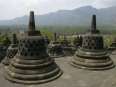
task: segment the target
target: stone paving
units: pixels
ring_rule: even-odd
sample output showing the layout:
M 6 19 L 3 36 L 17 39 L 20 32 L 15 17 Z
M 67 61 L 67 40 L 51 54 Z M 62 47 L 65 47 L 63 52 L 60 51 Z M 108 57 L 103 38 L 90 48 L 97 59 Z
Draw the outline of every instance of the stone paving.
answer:
M 63 75 L 59 78 L 53 81 L 46 83 L 43 84 L 29 85 L 18 84 L 7 81 L 4 77 L 4 72 L 3 65 L 0 65 L 0 87 L 116 87 L 116 67 L 112 69 L 108 70 L 100 71 L 92 71 L 80 69 L 74 67 L 69 64 L 71 63 L 69 63 L 71 59 L 71 57 L 60 57 L 62 58 L 57 58 L 55 59 L 57 64 L 59 65 L 63 72 Z M 114 63 L 115 65 L 116 63 L 116 56 L 114 55 L 112 55 L 111 58 L 113 59 Z

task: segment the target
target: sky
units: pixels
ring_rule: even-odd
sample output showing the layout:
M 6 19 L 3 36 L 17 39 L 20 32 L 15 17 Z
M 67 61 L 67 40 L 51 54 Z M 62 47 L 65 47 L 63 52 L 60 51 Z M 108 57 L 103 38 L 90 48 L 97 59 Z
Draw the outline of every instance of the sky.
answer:
M 116 6 L 116 0 L 0 0 L 0 20 L 7 20 L 22 16 L 27 15 L 30 13 L 28 12 L 32 10 L 34 11 L 36 15 L 40 15 L 49 13 L 50 12 L 54 12 L 60 10 L 70 10 L 75 8 L 79 8 L 80 7 L 89 5 L 99 9 L 100 8 L 104 8 L 114 6 Z

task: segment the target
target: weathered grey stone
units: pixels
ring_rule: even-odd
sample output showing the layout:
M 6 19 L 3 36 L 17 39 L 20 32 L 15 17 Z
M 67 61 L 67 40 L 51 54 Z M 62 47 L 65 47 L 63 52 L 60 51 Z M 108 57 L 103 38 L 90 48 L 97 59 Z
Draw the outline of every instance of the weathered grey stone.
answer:
M 57 33 L 54 33 L 54 40 L 50 42 L 50 44 L 48 46 L 48 52 L 51 57 L 56 58 L 64 56 L 63 48 L 61 44 L 57 39 L 58 39 L 58 37 Z
M 19 39 L 18 52 L 11 61 L 9 66 L 7 67 L 5 67 L 5 78 L 10 81 L 18 83 L 28 84 L 32 84 L 43 83 L 51 81 L 61 76 L 62 72 L 55 62 L 54 63 L 54 59 L 50 58 L 46 51 L 46 45 L 45 40 L 43 36 L 37 32 L 36 32 L 34 28 L 35 28 L 34 19 L 33 19 L 34 14 L 33 12 L 33 16 L 32 13 L 30 15 L 33 20 L 30 19 L 32 23 L 30 23 L 30 26 L 28 34 L 24 36 Z M 31 29 L 32 27 L 33 29 Z M 32 32 L 30 31 L 32 30 Z
M 56 58 L 64 56 L 63 48 L 60 42 L 56 41 L 51 41 L 51 42 L 48 47 L 48 52 L 51 57 Z
M 34 36 L 38 35 L 41 35 L 40 31 L 35 30 L 35 23 L 34 12 L 32 11 L 30 11 L 29 23 L 28 27 L 29 25 L 29 28 L 27 32 L 27 35 L 32 36 L 36 35 Z
M 18 50 L 18 41 L 16 35 L 17 34 L 13 34 L 13 35 L 12 39 L 11 44 L 8 48 L 7 51 L 6 56 L 2 62 L 4 65 L 9 65 L 10 61 L 16 54 Z
M 8 47 L 2 44 L 0 44 L 0 61 L 1 63 L 4 59 L 6 55 Z
M 71 62 L 71 63 L 73 66 L 85 69 L 96 70 L 102 70 L 109 69 L 114 67 L 113 61 L 110 58 L 107 51 L 104 47 L 104 44 L 102 35 L 98 34 L 100 33 L 99 30 L 96 29 L 96 17 L 97 16 L 93 15 L 92 22 L 92 26 L 90 32 L 84 35 L 83 36 L 82 46 L 77 50 Z
M 75 51 L 75 49 L 73 45 L 71 45 L 71 44 L 68 40 L 65 34 L 64 37 L 62 41 L 61 40 L 61 45 L 63 49 L 64 55 L 66 56 L 70 56 L 74 55 Z
M 80 35 L 76 35 L 78 36 L 74 38 L 73 43 L 74 47 L 79 48 L 77 47 L 82 46 L 82 36 Z
M 55 58 L 56 63 L 60 66 L 63 71 L 64 72 L 62 76 L 56 80 L 43 84 L 30 84 L 32 85 L 18 84 L 12 83 L 8 81 L 5 79 L 4 78 L 3 65 L 0 64 L 0 86 L 3 87 L 116 87 L 116 67 L 113 68 L 113 69 L 102 71 L 93 71 L 81 69 L 72 67 L 68 62 L 73 58 L 71 57 L 62 57 L 60 58 Z M 112 55 L 111 59 L 112 58 L 114 62 L 115 64 L 116 62 L 116 55 Z
M 109 48 L 107 48 L 111 51 L 112 51 L 116 50 L 116 37 L 115 37 L 112 42 Z M 116 54 L 116 53 L 115 52 L 115 54 Z

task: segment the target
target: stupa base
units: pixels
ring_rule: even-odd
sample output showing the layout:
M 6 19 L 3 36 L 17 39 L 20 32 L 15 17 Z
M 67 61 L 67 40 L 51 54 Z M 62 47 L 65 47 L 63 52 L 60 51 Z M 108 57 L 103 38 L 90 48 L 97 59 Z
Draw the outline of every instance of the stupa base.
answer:
M 2 62 L 2 64 L 6 65 L 7 66 L 8 66 L 10 62 L 10 58 L 9 60 L 6 56 Z
M 64 55 L 48 55 L 52 58 L 60 58 L 66 56 Z
M 38 59 L 38 57 L 24 57 L 17 55 L 11 60 L 10 65 L 5 67 L 5 78 L 10 81 L 17 83 L 28 84 L 38 84 L 48 82 L 56 79 L 62 75 L 62 70 L 60 70 L 60 69 L 54 61 L 54 60 L 49 57 Z
M 14 83 L 24 84 L 28 84 L 26 85 L 31 84 L 40 84 L 52 81 L 58 78 L 62 75 L 63 72 L 58 68 L 57 68 L 53 71 L 43 74 L 28 75 L 20 74 L 12 72 L 7 68 L 9 67 L 5 67 L 6 69 L 4 70 L 7 70 L 7 73 L 5 73 L 5 79 L 6 79 Z
M 83 59 L 83 61 L 80 61 L 76 59 L 72 59 L 71 64 L 72 65 L 75 67 L 82 69 L 93 70 L 106 70 L 110 69 L 114 67 L 114 65 L 112 61 L 112 60 L 107 59 L 109 60 L 107 61 L 108 60 L 104 61 L 106 60 L 101 60 L 87 59 Z

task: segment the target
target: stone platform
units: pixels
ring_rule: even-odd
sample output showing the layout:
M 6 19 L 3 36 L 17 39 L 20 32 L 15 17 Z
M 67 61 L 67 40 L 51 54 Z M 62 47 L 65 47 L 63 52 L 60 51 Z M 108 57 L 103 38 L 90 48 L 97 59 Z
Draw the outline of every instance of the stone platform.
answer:
M 80 69 L 74 67 L 70 65 L 69 61 L 71 60 L 71 57 L 60 57 L 62 58 L 57 58 L 55 59 L 57 64 L 58 64 L 63 71 L 64 72 L 62 76 L 59 78 L 53 81 L 46 83 L 43 84 L 29 85 L 18 84 L 10 82 L 9 81 L 5 79 L 3 75 L 4 75 L 3 70 L 4 72 L 3 65 L 0 65 L 0 87 L 116 87 L 116 67 L 112 69 L 108 70 L 100 71 L 92 71 Z M 116 56 L 114 55 L 111 56 L 111 57 L 114 62 L 115 65 L 116 63 Z

